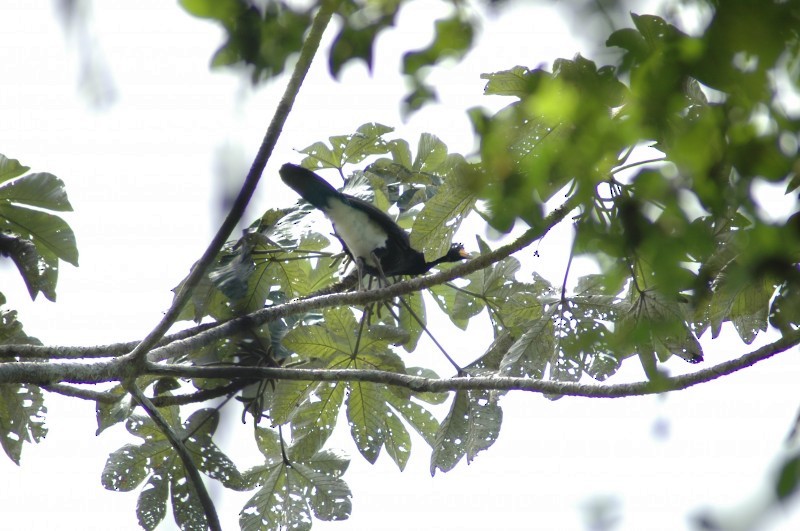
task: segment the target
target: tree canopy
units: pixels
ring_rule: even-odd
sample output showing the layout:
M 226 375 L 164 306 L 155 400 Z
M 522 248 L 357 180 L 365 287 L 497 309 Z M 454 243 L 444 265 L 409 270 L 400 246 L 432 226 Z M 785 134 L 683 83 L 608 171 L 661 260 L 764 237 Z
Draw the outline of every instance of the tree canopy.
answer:
M 609 22 L 604 35 L 588 35 L 607 49 L 601 59 L 576 55 L 546 66 L 524 65 L 480 74 L 487 95 L 507 99 L 501 110 L 467 109 L 478 149 L 472 153 L 452 153 L 434 130 L 407 140 L 367 115 L 354 132 L 320 127 L 322 139 L 300 150 L 300 165 L 341 181 L 344 191 L 391 213 L 428 259 L 444 255 L 466 219 L 475 217 L 501 237 L 499 243 L 477 236 L 470 261 L 437 266 L 438 272 L 375 289 L 359 289 L 337 241 L 303 201 L 265 212 L 237 238 L 230 238 L 256 188 L 314 57 L 325 56 L 333 78 L 354 61 L 375 67 L 378 36 L 394 30 L 399 11 L 412 0 L 319 0 L 301 5 L 283 1 L 180 0 L 186 13 L 220 25 L 225 41 L 210 59 L 211 69 L 236 69 L 255 85 L 286 80 L 286 89 L 231 210 L 207 249 L 176 288 L 172 306 L 144 339 L 112 345 L 73 347 L 46 345 L 27 335 L 13 310 L 4 310 L 0 328 L 0 445 L 16 464 L 24 448 L 47 435 L 45 394 L 54 393 L 96 401 L 98 432 L 123 422 L 132 440 L 109 456 L 101 478 L 105 489 L 140 492 L 135 514 L 142 528 L 155 529 L 170 508 L 183 529 L 220 529 L 202 474 L 229 489 L 253 493 L 239 514 L 242 529 L 310 529 L 314 520 L 345 520 L 351 513 L 351 492 L 344 478 L 350 460 L 327 443 L 335 430 L 348 429 L 362 457 L 373 464 L 384 450 L 401 471 L 408 463 L 415 431 L 430 448 L 430 473 L 447 472 L 493 446 L 503 423 L 502 397 L 508 392 L 533 391 L 555 400 L 562 396 L 615 397 L 662 393 L 708 382 L 794 348 L 800 341 L 800 217 L 798 213 L 800 112 L 791 98 L 800 91 L 800 1 L 689 1 L 663 6 L 660 15 L 627 12 L 626 2 L 577 3 L 580 13 Z M 35 173 L 8 154 L 0 157 L 0 254 L 13 260 L 30 294 L 55 301 L 59 263 L 78 264 L 78 248 L 72 229 L 54 213 L 71 210 L 64 182 L 50 173 Z M 405 50 L 401 67 L 409 92 L 398 104 L 409 115 L 438 100 L 429 72 L 461 59 L 477 45 L 483 9 L 506 9 L 506 2 L 472 3 L 452 1 L 449 15 L 435 21 L 433 39 L 426 48 Z M 263 456 L 263 463 L 243 471 L 214 442 L 220 413 L 209 404 L 217 397 L 237 397 L 247 435 Z M 560 281 L 519 274 L 522 257 L 554 227 L 571 226 L 570 259 Z M 481 351 L 464 367 L 451 360 L 426 322 L 439 311 L 467 335 L 477 321 L 489 321 L 492 337 L 475 339 Z M 721 364 L 707 366 L 700 337 L 716 339 L 725 325 L 734 327 L 743 348 Z M 785 457 L 774 487 L 777 500 L 789 500 L 800 485 L 800 455 Z M 453 366 L 451 375 L 440 375 L 410 356 L 426 334 Z M 615 385 L 614 374 L 628 363 L 642 364 L 647 380 Z M 764 188 L 777 186 L 792 200 L 792 208 L 778 212 L 765 203 Z M 675 356 L 695 365 L 685 375 L 671 376 L 662 366 Z M 569 272 L 574 257 L 591 261 L 597 272 L 575 278 Z M 775 339 L 762 348 L 747 347 L 768 331 Z M 322 34 L 336 32 L 329 50 L 320 49 Z M 195 322 L 170 333 L 178 321 Z

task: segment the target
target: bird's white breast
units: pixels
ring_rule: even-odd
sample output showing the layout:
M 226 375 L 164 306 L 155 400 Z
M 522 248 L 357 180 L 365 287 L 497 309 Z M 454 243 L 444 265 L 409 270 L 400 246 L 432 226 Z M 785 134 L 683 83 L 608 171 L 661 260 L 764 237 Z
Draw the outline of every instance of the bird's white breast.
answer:
M 377 266 L 372 258 L 371 254 L 375 249 L 385 247 L 387 238 L 386 232 L 376 223 L 370 219 L 366 213 L 348 206 L 338 200 L 330 200 L 325 213 L 331 221 L 338 236 L 342 239 L 354 258 L 362 258 L 367 265 Z

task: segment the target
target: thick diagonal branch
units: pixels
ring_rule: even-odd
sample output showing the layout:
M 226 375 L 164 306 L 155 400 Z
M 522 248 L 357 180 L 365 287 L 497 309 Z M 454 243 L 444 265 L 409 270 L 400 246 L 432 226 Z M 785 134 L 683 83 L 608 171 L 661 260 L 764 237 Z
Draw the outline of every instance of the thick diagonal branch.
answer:
M 274 148 L 319 46 L 321 38 L 332 16 L 337 0 L 328 0 L 320 3 L 320 7 L 312 23 L 296 64 L 283 95 L 277 107 L 258 151 L 238 195 L 232 204 L 231 209 L 201 258 L 196 262 L 163 318 L 143 340 L 133 350 L 129 356 L 138 363 L 143 363 L 146 355 L 154 347 L 176 320 L 183 307 L 226 241 L 241 219 L 247 205 L 251 199 Z

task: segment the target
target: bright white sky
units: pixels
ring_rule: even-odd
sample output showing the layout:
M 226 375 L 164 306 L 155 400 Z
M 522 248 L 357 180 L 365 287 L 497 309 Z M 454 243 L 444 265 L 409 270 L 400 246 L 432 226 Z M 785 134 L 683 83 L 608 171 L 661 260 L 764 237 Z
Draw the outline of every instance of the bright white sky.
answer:
M 145 0 L 124 3 L 96 2 L 89 29 L 65 35 L 49 3 L 5 0 L 0 8 L 3 30 L 0 34 L 0 153 L 63 178 L 76 213 L 66 216 L 77 234 L 81 266 L 62 268 L 56 305 L 41 298 L 32 304 L 11 262 L 1 261 L 2 290 L 29 332 L 48 344 L 92 345 L 140 338 L 156 323 L 171 301 L 171 290 L 200 255 L 219 222 L 222 191 L 236 188 L 257 147 L 285 83 L 277 82 L 253 92 L 234 75 L 208 72 L 208 60 L 221 41 L 217 27 L 186 15 L 172 2 Z M 348 530 L 389 529 L 485 530 L 490 529 L 583 530 L 586 507 L 610 502 L 623 519 L 617 530 L 687 530 L 687 516 L 705 507 L 735 507 L 755 496 L 778 454 L 800 402 L 795 381 L 799 363 L 791 353 L 713 383 L 669 396 L 611 400 L 563 399 L 553 403 L 539 396 L 519 393 L 503 398 L 504 422 L 499 441 L 472 464 L 432 478 L 428 472 L 429 451 L 418 437 L 407 470 L 401 474 L 384 454 L 373 467 L 360 457 L 344 426 L 332 443 L 350 453 L 353 459 L 345 478 L 353 490 L 354 510 L 348 523 L 314 523 L 314 529 Z M 397 73 L 401 50 L 427 45 L 434 18 L 444 12 L 439 4 L 419 1 L 401 15 L 399 29 L 379 38 L 374 76 L 360 66 L 347 69 L 339 83 L 329 79 L 325 60 L 316 61 L 247 216 L 247 224 L 269 206 L 294 204 L 296 197 L 279 183 L 276 170 L 283 162 L 301 160 L 294 150 L 374 120 L 394 127 L 413 144 L 423 130 L 440 136 L 454 152 L 472 151 L 471 128 L 462 110 L 480 104 L 496 108 L 509 102 L 483 96 L 479 74 L 520 64 L 532 67 L 588 50 L 570 37 L 570 28 L 551 12 L 534 8 L 517 9 L 487 23 L 481 45 L 460 67 L 430 77 L 440 90 L 441 105 L 425 109 L 403 125 L 397 109 L 405 88 Z M 78 530 L 138 529 L 134 513 L 138 492 L 123 494 L 103 490 L 99 477 L 108 453 L 133 440 L 120 426 L 95 437 L 94 409 L 90 403 L 48 398 L 50 433 L 42 445 L 24 447 L 21 468 L 0 455 L 2 528 Z M 525 268 L 558 280 L 566 262 L 565 233 L 548 236 L 539 246 L 540 259 L 525 258 Z M 113 97 L 99 108 L 89 104 L 79 87 L 87 51 L 99 62 Z M 221 444 L 243 469 L 257 463 L 250 437 L 235 418 L 222 428 Z M 466 362 L 478 355 L 473 339 L 487 337 L 485 327 L 477 326 L 466 336 L 442 321 L 434 330 L 455 357 Z M 727 330 L 724 341 L 705 341 L 707 366 L 746 351 Z M 251 493 L 224 497 L 219 508 L 225 529 L 237 529 L 238 511 Z M 798 529 L 800 516 L 796 509 L 772 519 L 770 530 Z M 612 382 L 639 380 L 644 376 L 634 363 Z M 668 365 L 674 373 L 694 369 L 679 360 Z M 468 229 L 460 238 L 473 250 L 474 240 Z M 160 529 L 174 528 L 170 513 Z M 426 356 L 431 349 L 419 349 L 413 356 Z

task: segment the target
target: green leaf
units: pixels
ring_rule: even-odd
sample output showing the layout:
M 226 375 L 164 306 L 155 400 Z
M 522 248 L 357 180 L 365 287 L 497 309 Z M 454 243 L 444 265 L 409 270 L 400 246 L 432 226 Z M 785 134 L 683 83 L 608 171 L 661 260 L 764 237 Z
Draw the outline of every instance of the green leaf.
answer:
M 148 462 L 153 453 L 147 454 L 141 451 L 141 447 L 131 444 L 127 444 L 110 454 L 106 462 L 101 479 L 103 487 L 109 490 L 128 492 L 136 488 L 148 475 Z M 165 450 L 167 444 L 159 445 Z M 147 512 L 151 512 L 152 508 L 146 507 Z M 146 501 L 139 503 L 144 506 Z
M 295 416 L 303 405 L 322 383 L 318 382 L 295 380 L 278 380 L 275 385 L 275 389 L 272 395 L 272 400 L 270 406 L 270 416 L 275 424 L 284 424 L 293 420 Z
M 719 281 L 714 290 L 712 297 L 703 311 L 703 320 L 707 320 L 711 326 L 713 339 L 718 336 L 723 322 L 731 321 L 742 340 L 747 344 L 752 343 L 759 331 L 767 331 L 770 300 L 775 291 L 774 284 L 766 278 L 760 282 L 743 281 L 738 275 L 729 275 L 724 271 L 719 277 Z
M 341 2 L 336 13 L 341 17 L 343 24 L 331 47 L 329 58 L 329 69 L 332 76 L 336 78 L 344 65 L 353 60 L 360 59 L 364 61 L 369 71 L 372 72 L 374 42 L 380 32 L 394 25 L 396 14 L 403 2 L 397 0 L 392 0 L 375 3 L 365 3 L 350 1 Z
M 250 484 L 259 488 L 255 495 L 246 503 L 240 514 L 240 525 L 243 530 L 275 529 L 282 528 L 305 530 L 311 529 L 311 511 L 320 520 L 342 520 L 348 518 L 352 508 L 350 490 L 341 478 L 349 462 L 333 452 L 319 452 L 307 459 L 297 459 L 291 446 L 286 450 L 291 462 L 285 462 L 281 456 L 280 443 L 276 434 L 270 430 L 255 428 L 259 449 L 265 457 L 264 463 L 248 471 L 245 476 Z
M 619 328 L 613 336 L 613 351 L 619 356 L 624 357 L 633 348 L 640 356 L 644 363 L 652 356 L 657 356 L 660 361 L 665 361 L 674 354 L 691 363 L 699 363 L 703 358 L 702 347 L 692 332 L 688 323 L 688 306 L 686 302 L 654 290 L 638 292 L 633 284 L 630 288 L 629 299 L 631 301 L 630 310 L 623 314 L 618 324 Z M 648 371 L 648 377 L 653 378 L 656 374 Z
M 314 400 L 305 402 L 292 417 L 291 425 L 292 431 L 294 455 L 303 458 L 308 458 L 317 453 L 332 434 L 336 424 L 344 397 L 345 384 L 332 382 L 320 382 L 314 392 Z
M 410 238 L 412 247 L 425 249 L 426 258 L 434 259 L 444 255 L 448 250 L 454 234 L 460 226 L 462 221 L 472 210 L 477 197 L 461 183 L 457 172 L 466 171 L 464 164 L 458 166 L 433 197 L 427 201 L 415 220 Z
M 59 258 L 77 266 L 78 254 L 74 235 L 69 225 L 60 218 L 38 209 L 61 211 L 72 210 L 62 181 L 50 173 L 35 173 L 20 177 L 29 169 L 18 162 L 0 155 L 0 183 L 7 183 L 0 187 L 0 256 L 11 257 L 21 274 L 32 299 L 42 292 L 50 301 L 55 301 Z
M 387 146 L 394 162 L 405 168 L 412 168 L 411 151 L 408 142 L 402 139 L 398 139 L 387 142 Z
M 16 464 L 20 464 L 23 443 L 28 442 L 38 443 L 46 436 L 47 430 L 44 421 L 47 410 L 44 404 L 43 396 L 39 387 L 31 384 L 2 384 L 0 388 L 0 444 L 8 457 Z
M 226 41 L 215 53 L 211 60 L 211 68 L 239 65 L 248 66 L 253 84 L 276 77 L 282 73 L 290 56 L 300 50 L 304 35 L 311 22 L 311 10 L 294 9 L 283 1 L 268 2 L 260 8 L 245 2 L 237 2 L 237 7 L 225 2 L 218 6 L 201 0 L 186 0 L 184 5 L 190 12 L 216 19 L 226 32 Z
M 430 467 L 431 475 L 435 475 L 436 469 L 446 472 L 450 470 L 466 455 L 468 463 L 472 461 L 480 451 L 487 449 L 497 438 L 502 420 L 502 411 L 490 392 L 482 391 L 456 391 L 450 411 L 440 426 L 433 449 Z
M 134 415 L 127 422 L 126 427 L 130 433 L 144 439 L 140 445 L 129 444 L 110 454 L 101 477 L 101 483 L 107 490 L 132 491 L 147 478 L 148 480 L 140 494 L 137 506 L 137 515 L 142 526 L 153 530 L 166 516 L 167 488 L 169 489 L 175 520 L 179 527 L 195 529 L 206 526 L 205 515 L 196 492 L 179 457 L 168 440 L 151 419 Z M 193 413 L 183 426 L 179 427 L 178 407 L 173 407 L 161 409 L 167 420 L 184 440 L 186 447 L 199 470 L 220 481 L 229 488 L 239 489 L 244 487 L 243 479 L 234 465 L 211 440 L 218 423 L 218 411 L 210 409 L 202 409 Z
M 96 418 L 98 427 L 96 431 L 96 436 L 109 427 L 126 420 L 130 416 L 134 409 L 134 405 L 130 396 L 125 390 L 122 385 L 116 385 L 106 393 L 118 396 L 118 400 L 112 403 L 97 402 L 95 407 L 96 413 Z
M 381 385 L 363 382 L 353 382 L 348 385 L 349 395 L 346 402 L 347 408 L 347 417 L 353 439 L 361 453 L 367 461 L 374 464 L 386 439 L 385 417 L 390 414 L 382 394 Z
M 795 455 L 783 462 L 775 483 L 775 492 L 779 500 L 786 501 L 797 491 L 800 484 L 800 456 Z
M 543 379 L 548 362 L 552 362 L 555 355 L 555 340 L 552 319 L 552 314 L 546 314 L 530 324 L 528 329 L 511 347 L 500 363 L 500 371 L 504 376 L 521 377 L 528 377 L 536 379 Z
M 433 135 L 428 133 L 423 133 L 420 137 L 418 143 L 416 156 L 412 165 L 412 169 L 416 171 L 433 173 L 440 169 L 447 159 L 448 152 L 447 147 L 440 139 Z
M 166 515 L 166 504 L 169 492 L 169 482 L 164 478 L 152 475 L 148 480 L 142 491 L 138 500 L 136 509 L 138 522 L 141 527 L 147 530 L 154 530 Z
M 178 0 L 181 7 L 194 17 L 213 19 L 221 21 L 229 21 L 234 19 L 240 12 L 243 4 L 236 0 Z
M 294 328 L 287 333 L 282 342 L 285 347 L 306 357 L 313 357 L 326 359 L 339 354 L 350 354 L 350 344 L 343 342 L 341 337 L 331 334 L 329 328 L 322 324 L 315 324 L 313 325 L 302 325 Z M 333 315 L 329 312 L 326 312 L 327 315 Z
M 435 64 L 444 59 L 450 58 L 459 59 L 471 48 L 473 36 L 473 25 L 471 21 L 463 19 L 457 14 L 450 18 L 437 20 L 435 24 L 435 36 L 433 42 L 426 48 L 413 52 L 407 52 L 403 58 L 403 73 L 409 75 L 417 75 L 421 68 Z
M 421 405 L 414 402 L 407 398 L 401 398 L 392 392 L 391 394 L 385 394 L 387 401 L 397 413 L 399 413 L 414 430 L 432 447 L 434 446 L 436 434 L 439 427 L 439 423 L 432 413 Z M 447 395 L 443 393 L 445 400 Z
M 15 159 L 10 159 L 1 154 L 0 155 L 0 183 L 2 183 L 26 173 L 30 168 L 19 163 L 19 161 Z
M 411 439 L 409 434 L 396 412 L 389 410 L 384 419 L 384 423 L 386 435 L 384 443 L 388 454 L 397 465 L 401 472 L 404 470 L 410 456 L 411 448 Z
M 0 228 L 24 238 L 33 241 L 40 253 L 51 253 L 57 257 L 68 262 L 73 265 L 78 266 L 78 253 L 74 234 L 69 225 L 57 216 L 6 203 L 0 203 Z
M 17 318 L 17 312 L 13 310 L 5 309 L 0 311 L 0 344 L 6 345 L 25 344 L 30 344 L 41 345 L 41 343 L 37 338 L 29 336 L 24 332 L 22 323 Z M 5 298 L 0 292 L 0 307 L 5 303 Z
M 308 155 L 301 163 L 305 167 L 313 170 L 329 168 L 335 168 L 340 170 L 347 164 L 356 164 L 362 161 L 368 156 L 388 153 L 389 149 L 383 137 L 386 133 L 393 132 L 393 128 L 377 123 L 367 123 L 358 127 L 354 134 L 329 137 L 330 147 L 321 142 L 317 142 L 299 152 Z
M 16 180 L 0 188 L 0 201 L 4 200 L 19 204 L 24 204 L 44 209 L 58 211 L 71 211 L 72 207 L 68 199 L 63 181 L 50 173 L 32 173 Z
M 515 96 L 521 99 L 534 91 L 538 84 L 540 77 L 540 71 L 532 71 L 525 67 L 521 66 L 516 66 L 509 70 L 486 74 L 481 74 L 480 78 L 488 80 L 484 90 L 485 95 Z

